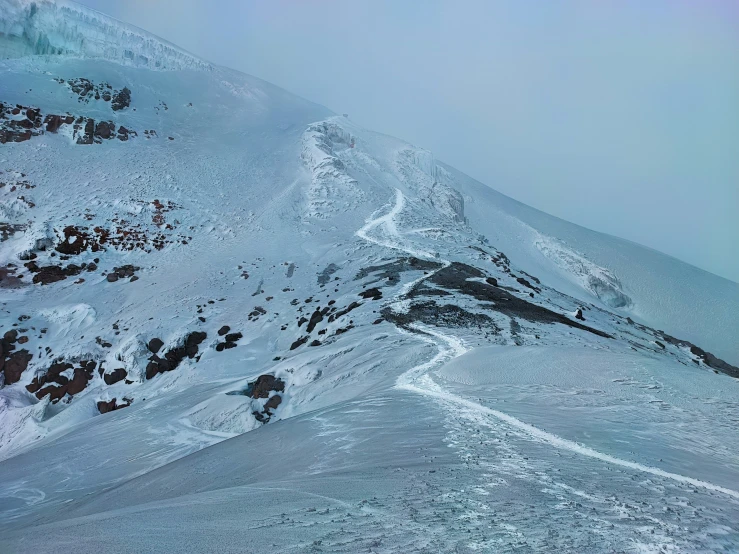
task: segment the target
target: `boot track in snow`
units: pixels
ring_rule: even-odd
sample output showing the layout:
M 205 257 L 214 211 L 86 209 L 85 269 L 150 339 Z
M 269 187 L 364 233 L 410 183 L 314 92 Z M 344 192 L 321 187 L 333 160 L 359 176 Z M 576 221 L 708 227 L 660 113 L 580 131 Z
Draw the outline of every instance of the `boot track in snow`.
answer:
M 413 327 L 416 337 L 437 347 L 438 352 L 431 360 L 410 369 L 399 376 L 395 387 L 435 399 L 447 407 L 455 409 L 458 414 L 478 424 L 488 426 L 491 417 L 525 433 L 530 439 L 548 444 L 553 447 L 605 462 L 609 464 L 645 473 L 727 495 L 739 500 L 739 491 L 727 488 L 708 482 L 615 457 L 540 429 L 502 412 L 486 407 L 445 390 L 431 378 L 430 371 L 462 355 L 469 350 L 460 339 L 431 328 L 417 325 Z M 438 271 L 452 262 L 438 259 L 426 252 L 415 250 L 406 245 L 395 220 L 405 207 L 405 196 L 396 188 L 395 201 L 392 207 L 386 214 L 367 220 L 364 226 L 355 233 L 359 238 L 376 245 L 402 251 L 414 257 L 430 259 L 442 263 L 442 267 L 404 286 L 391 304 L 400 304 L 407 293 L 419 282 L 429 278 Z M 379 228 L 386 234 L 381 238 L 372 237 L 370 233 Z M 411 333 L 401 329 L 402 333 Z

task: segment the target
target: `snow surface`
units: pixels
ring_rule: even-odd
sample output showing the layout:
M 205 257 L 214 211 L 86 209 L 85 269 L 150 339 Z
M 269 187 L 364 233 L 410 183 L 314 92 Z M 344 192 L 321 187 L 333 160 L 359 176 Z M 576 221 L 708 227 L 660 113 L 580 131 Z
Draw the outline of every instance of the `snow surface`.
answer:
M 663 335 L 626 317 L 690 341 L 731 363 L 738 363 L 739 295 L 737 285 L 632 243 L 583 229 L 521 205 L 434 159 L 430 152 L 368 130 L 258 79 L 216 66 L 208 71 L 161 43 L 140 67 L 117 54 L 137 39 L 98 14 L 63 12 L 67 3 L 37 2 L 36 29 L 47 36 L 69 16 L 95 22 L 78 32 L 113 44 L 115 54 L 32 56 L 0 61 L 0 102 L 41 108 L 44 114 L 70 114 L 115 122 L 139 133 L 127 140 L 80 146 L 63 130 L 0 146 L 0 183 L 29 182 L 31 189 L 0 188 L 0 220 L 25 227 L 0 243 L 0 265 L 24 266 L 19 256 L 41 243 L 40 261 L 59 263 L 50 253 L 68 225 L 114 230 L 120 225 L 166 235 L 164 248 L 87 250 L 64 263 L 97 263 L 97 270 L 51 284 L 0 288 L 1 330 L 23 329 L 34 357 L 19 383 L 0 388 L 0 551 L 15 552 L 203 552 L 492 552 L 505 551 L 626 552 L 733 551 L 739 546 L 738 380 L 715 372 L 681 344 L 657 344 Z M 59 359 L 101 361 L 107 370 L 125 367 L 128 379 L 108 386 L 97 373 L 84 391 L 59 402 L 39 400 L 24 387 Z M 463 263 L 482 272 L 464 282 L 484 286 L 492 278 L 512 298 L 573 321 L 578 308 L 586 317 L 581 328 L 509 312 L 501 299 L 483 302 L 438 280 Z M 156 336 L 172 349 L 194 330 L 208 333 L 195 359 L 187 359 L 175 370 L 146 380 L 147 342 Z M 132 90 L 131 107 L 114 113 L 102 99 L 84 102 L 56 80 L 80 78 Z M 281 403 L 266 426 L 251 413 L 266 402 L 243 395 L 251 381 L 268 372 L 286 382 Z M 399 322 L 431 299 L 464 312 L 471 319 Z M 340 309 L 359 304 L 333 321 L 321 320 L 311 334 L 299 320 L 330 304 Z M 27 2 L 0 0 L 2 25 L 27 19 Z M 102 274 L 127 263 L 139 267 L 138 280 L 110 282 Z M 244 335 L 234 349 L 215 350 L 223 324 Z M 134 401 L 128 408 L 100 415 L 96 403 L 127 397 Z M 383 294 L 377 301 L 359 296 L 377 286 Z

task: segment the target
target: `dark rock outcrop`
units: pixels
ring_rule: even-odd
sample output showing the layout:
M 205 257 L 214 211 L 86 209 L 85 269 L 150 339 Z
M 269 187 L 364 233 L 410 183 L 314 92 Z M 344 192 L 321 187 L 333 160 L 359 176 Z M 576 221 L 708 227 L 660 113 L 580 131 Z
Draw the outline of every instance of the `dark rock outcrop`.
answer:
M 164 344 L 162 340 L 158 338 L 153 338 L 149 341 L 148 346 L 148 350 L 154 354 L 157 354 Z
M 17 383 L 26 369 L 33 356 L 28 350 L 23 349 L 9 354 L 4 360 L 3 367 L 6 385 Z
M 100 414 L 104 414 L 128 407 L 132 404 L 133 400 L 128 398 L 123 398 L 121 404 L 118 403 L 116 398 L 109 401 L 100 401 L 97 403 L 97 407 Z
M 371 288 L 359 293 L 359 296 L 366 299 L 378 300 L 382 298 L 382 291 L 378 288 Z
M 312 314 L 307 327 L 307 333 L 311 333 L 315 328 L 323 319 L 323 315 L 318 307 L 313 314 Z
M 82 392 L 93 378 L 95 369 L 98 364 L 94 361 L 82 361 L 76 369 L 71 363 L 61 361 L 53 364 L 49 367 L 44 375 L 37 375 L 30 384 L 26 387 L 29 392 L 34 393 L 39 400 L 48 396 L 54 404 L 67 395 L 73 396 Z M 73 369 L 72 380 L 62 374 Z
M 199 346 L 207 337 L 207 333 L 196 331 L 187 335 L 183 345 L 167 351 L 162 358 L 155 354 L 151 357 L 146 369 L 146 379 L 151 379 L 158 374 L 175 370 L 186 357 L 192 359 L 198 354 Z
M 258 377 L 257 380 L 249 385 L 251 392 L 250 396 L 255 399 L 262 398 L 268 398 L 271 391 L 280 392 L 284 392 L 285 386 L 284 381 L 270 374 L 265 374 Z
M 257 399 L 268 399 L 261 411 L 254 411 L 253 414 L 257 420 L 263 423 L 268 423 L 274 413 L 272 413 L 282 402 L 282 398 L 278 393 L 284 392 L 285 388 L 285 382 L 271 374 L 265 374 L 258 377 L 255 382 L 249 383 L 246 394 L 252 398 Z
M 65 266 L 46 266 L 40 267 L 33 261 L 23 264 L 34 275 L 32 281 L 35 284 L 45 285 L 64 280 L 68 277 L 76 276 L 86 269 L 86 265 L 79 266 L 72 264 Z
M 115 93 L 112 98 L 111 107 L 113 111 L 119 111 L 129 107 L 131 102 L 131 92 L 126 86 L 122 90 Z
M 311 336 L 307 335 L 305 336 L 300 338 L 296 340 L 291 344 L 290 349 L 291 351 L 296 349 L 307 342 Z
M 104 380 L 107 385 L 112 385 L 125 379 L 127 375 L 127 370 L 120 368 L 104 375 Z

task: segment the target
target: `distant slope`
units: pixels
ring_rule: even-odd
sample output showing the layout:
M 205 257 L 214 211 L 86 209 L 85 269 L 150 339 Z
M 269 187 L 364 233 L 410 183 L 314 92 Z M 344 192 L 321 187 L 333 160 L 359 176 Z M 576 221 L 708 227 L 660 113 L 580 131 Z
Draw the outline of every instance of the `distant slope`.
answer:
M 445 166 L 456 178 L 467 200 L 465 208 L 472 225 L 508 254 L 515 263 L 530 272 L 549 271 L 559 278 L 557 288 L 588 301 L 600 300 L 602 305 L 654 327 L 695 342 L 731 363 L 739 365 L 739 284 L 705 271 L 655 250 L 620 238 L 589 230 L 545 213 L 514 200 L 477 182 L 451 167 Z M 611 283 L 599 272 L 604 268 L 616 281 Z M 587 280 L 594 276 L 599 278 L 601 286 Z M 627 299 L 616 298 L 618 291 Z

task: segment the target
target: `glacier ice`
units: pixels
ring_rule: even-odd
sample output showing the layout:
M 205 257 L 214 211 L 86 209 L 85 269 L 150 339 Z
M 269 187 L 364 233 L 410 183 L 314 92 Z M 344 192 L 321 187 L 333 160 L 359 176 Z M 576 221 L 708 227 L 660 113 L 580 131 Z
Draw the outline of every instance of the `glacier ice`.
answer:
M 190 69 L 211 69 L 210 64 L 179 48 L 142 30 L 72 2 L 44 0 L 0 0 L 0 58 L 14 58 L 32 55 L 67 55 L 111 60 L 125 64 L 163 70 Z

